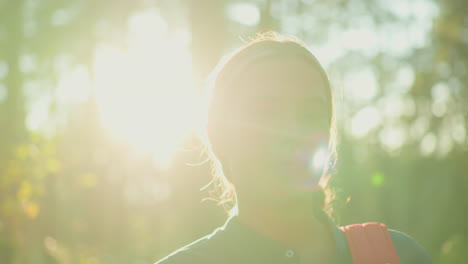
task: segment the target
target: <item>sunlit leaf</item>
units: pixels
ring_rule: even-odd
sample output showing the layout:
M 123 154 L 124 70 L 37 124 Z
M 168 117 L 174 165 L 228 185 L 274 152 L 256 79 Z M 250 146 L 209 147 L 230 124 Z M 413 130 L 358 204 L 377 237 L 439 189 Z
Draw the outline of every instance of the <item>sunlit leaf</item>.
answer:
M 59 171 L 60 169 L 60 162 L 58 160 L 54 159 L 48 159 L 47 162 L 46 167 L 48 172 L 53 173 L 55 173 Z
M 381 187 L 385 182 L 384 174 L 380 172 L 377 172 L 373 174 L 371 178 L 372 182 L 372 185 L 376 187 Z
M 30 182 L 26 181 L 22 181 L 19 188 L 17 192 L 17 197 L 19 201 L 25 201 L 29 199 L 31 197 L 33 188 L 32 187 Z
M 86 188 L 90 188 L 95 187 L 98 182 L 98 178 L 96 174 L 92 173 L 86 173 L 79 175 L 78 180 L 79 184 L 84 187 Z
M 23 205 L 24 214 L 25 213 L 27 217 L 31 219 L 35 219 L 39 213 L 40 208 L 39 207 L 38 203 L 31 201 L 28 202 Z
M 29 149 L 27 145 L 19 145 L 15 150 L 15 157 L 21 160 L 26 159 L 28 157 L 29 153 Z

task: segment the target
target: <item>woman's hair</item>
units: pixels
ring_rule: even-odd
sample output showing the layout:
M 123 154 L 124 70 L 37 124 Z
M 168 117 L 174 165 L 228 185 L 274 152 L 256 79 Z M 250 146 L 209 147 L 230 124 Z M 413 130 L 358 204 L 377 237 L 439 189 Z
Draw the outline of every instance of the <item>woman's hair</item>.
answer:
M 273 32 L 261 34 L 242 47 L 224 57 L 211 73 L 205 98 L 206 114 L 200 136 L 204 146 L 204 152 L 208 155 L 211 165 L 213 178 L 207 186 L 212 184 L 213 188 L 210 192 L 210 199 L 217 201 L 218 205 L 223 205 L 230 215 L 237 214 L 237 199 L 234 185 L 230 181 L 229 170 L 223 169 L 223 164 L 227 164 L 221 154 L 222 142 L 216 138 L 216 132 L 222 124 L 217 121 L 224 119 L 221 108 L 227 100 L 229 100 L 236 91 L 234 84 L 238 76 L 252 63 L 269 58 L 284 58 L 297 57 L 309 61 L 311 65 L 321 72 L 326 84 L 330 114 L 330 133 L 329 146 L 330 160 L 336 161 L 337 137 L 333 106 L 333 95 L 327 75 L 318 61 L 302 42 L 294 38 L 283 36 Z M 315 207 L 331 214 L 331 202 L 334 194 L 326 183 L 330 175 L 330 169 L 332 165 L 327 163 L 322 176 L 324 179 L 319 190 L 314 192 L 314 199 Z

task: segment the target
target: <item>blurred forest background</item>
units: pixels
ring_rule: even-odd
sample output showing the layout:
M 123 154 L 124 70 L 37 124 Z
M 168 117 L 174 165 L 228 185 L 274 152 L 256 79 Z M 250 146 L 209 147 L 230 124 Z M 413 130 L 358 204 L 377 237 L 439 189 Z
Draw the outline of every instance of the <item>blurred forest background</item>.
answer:
M 328 71 L 336 93 L 340 138 L 338 170 L 332 181 L 341 203 L 335 210 L 335 219 L 339 225 L 370 221 L 383 221 L 391 228 L 408 233 L 423 245 L 436 263 L 465 263 L 468 256 L 468 226 L 466 220 L 468 203 L 468 155 L 467 149 L 468 99 L 468 0 L 397 0 L 393 1 L 347 0 L 191 0 L 99 0 L 62 1 L 56 0 L 0 0 L 0 264 L 61 263 L 97 264 L 102 263 L 152 263 L 174 250 L 211 231 L 225 221 L 227 215 L 211 201 L 201 202 L 209 193 L 199 190 L 211 180 L 208 163 L 197 166 L 186 165 L 202 161 L 195 128 L 199 119 L 201 96 L 206 75 L 223 55 L 259 32 L 274 30 L 299 37 L 306 42 Z

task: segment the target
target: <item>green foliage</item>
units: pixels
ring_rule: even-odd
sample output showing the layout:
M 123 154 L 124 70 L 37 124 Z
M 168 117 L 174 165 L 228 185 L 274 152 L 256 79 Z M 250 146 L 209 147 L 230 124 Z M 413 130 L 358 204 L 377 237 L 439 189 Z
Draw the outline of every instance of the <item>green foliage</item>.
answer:
M 341 200 L 352 199 L 343 206 L 335 209 L 340 224 L 370 221 L 381 221 L 416 238 L 428 251 L 436 263 L 463 263 L 467 256 L 468 234 L 465 222 L 468 205 L 467 186 L 468 156 L 467 152 L 468 46 L 467 20 L 468 2 L 454 0 L 439 2 L 427 0 L 400 8 L 378 1 L 361 0 L 357 1 L 258 1 L 260 20 L 257 25 L 245 25 L 228 19 L 223 11 L 236 1 L 203 0 L 187 1 L 96 1 L 15 0 L 0 2 L 0 65 L 7 65 L 5 76 L 0 73 L 0 263 L 58 263 L 62 264 L 133 263 L 152 263 L 177 248 L 207 233 L 225 220 L 222 209 L 200 201 L 209 194 L 198 191 L 211 179 L 209 166 L 185 166 L 199 159 L 199 148 L 177 154 L 171 169 L 163 170 L 155 167 L 151 157 L 133 152 L 130 146 L 117 142 L 103 126 L 98 116 L 98 107 L 91 95 L 86 104 L 70 109 L 57 108 L 58 102 L 52 99 L 49 116 L 51 120 L 63 114 L 68 118 L 65 126 L 52 126 L 51 131 L 31 131 L 26 125 L 28 117 L 34 110 L 31 106 L 45 93 L 53 97 L 60 70 L 59 62 L 65 58 L 75 65 L 83 64 L 90 74 L 96 46 L 103 41 L 113 41 L 123 46 L 128 17 L 138 10 L 156 8 L 166 14 L 170 30 L 183 26 L 190 31 L 195 78 L 203 79 L 225 51 L 242 43 L 233 36 L 249 37 L 259 30 L 276 30 L 302 38 L 316 50 L 329 53 L 316 55 L 325 61 L 336 89 L 340 134 L 338 171 L 331 184 L 342 191 L 337 195 Z M 408 39 L 419 30 L 428 37 L 399 49 L 403 39 L 393 42 L 385 38 L 396 32 L 407 32 Z M 380 117 L 374 126 L 360 130 L 367 122 L 359 122 L 359 113 L 374 113 Z M 367 49 L 358 45 L 367 45 L 360 34 L 376 34 L 376 48 Z M 355 76 L 376 84 L 374 87 L 348 87 Z M 417 13 L 406 10 L 407 6 L 434 14 L 428 21 L 420 21 Z M 189 147 L 198 146 L 201 142 L 193 138 L 184 143 Z M 331 39 L 346 35 L 345 41 L 332 42 Z M 373 76 L 359 75 L 363 69 Z

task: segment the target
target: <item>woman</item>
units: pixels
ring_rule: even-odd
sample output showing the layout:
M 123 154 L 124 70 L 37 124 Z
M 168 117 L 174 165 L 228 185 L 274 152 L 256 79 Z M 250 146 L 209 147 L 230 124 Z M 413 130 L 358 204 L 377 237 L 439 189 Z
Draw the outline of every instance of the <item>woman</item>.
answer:
M 212 233 L 174 252 L 157 264 L 202 263 L 352 263 L 357 261 L 350 247 L 349 237 L 325 214 L 326 203 L 325 194 L 330 165 L 334 159 L 336 141 L 335 134 L 332 91 L 326 74 L 321 65 L 301 42 L 273 35 L 263 35 L 236 51 L 217 67 L 213 74 L 209 98 L 209 106 L 206 123 L 205 143 L 214 165 L 214 185 L 221 188 L 219 195 L 222 203 L 234 201 L 235 205 L 227 222 Z M 388 230 L 400 263 L 431 263 L 428 255 L 412 238 L 398 231 Z

